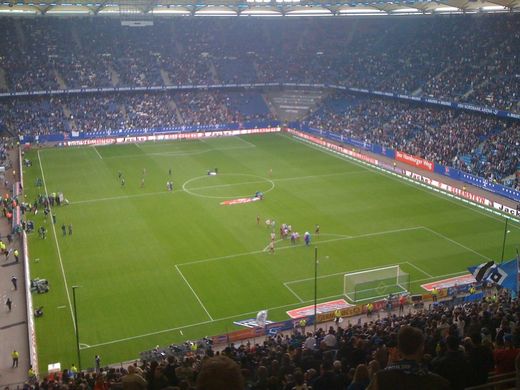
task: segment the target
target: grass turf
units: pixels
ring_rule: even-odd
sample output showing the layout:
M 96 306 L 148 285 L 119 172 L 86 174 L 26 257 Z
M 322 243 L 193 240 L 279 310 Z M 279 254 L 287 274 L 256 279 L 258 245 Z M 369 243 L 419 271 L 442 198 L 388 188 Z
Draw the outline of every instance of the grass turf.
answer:
M 259 310 L 268 309 L 271 320 L 287 319 L 286 311 L 313 303 L 314 247 L 320 248 L 318 295 L 320 302 L 342 297 L 344 273 L 375 267 L 398 264 L 409 274 L 412 291 L 420 291 L 422 283 L 464 273 L 465 267 L 500 257 L 504 227 L 503 219 L 408 183 L 311 147 L 283 134 L 111 146 L 34 150 L 25 154 L 35 164 L 24 171 L 27 199 L 33 201 L 39 193 L 63 192 L 71 205 L 52 208 L 58 219 L 53 232 L 51 221 L 44 222 L 42 213 L 29 217 L 39 226 L 46 225 L 49 233 L 44 241 L 35 232 L 29 236 L 31 276 L 48 278 L 51 286 L 49 294 L 33 295 L 35 306 L 44 305 L 45 316 L 36 320 L 39 361 L 44 371 L 48 363 L 59 362 L 65 367 L 76 361 L 72 306 L 72 286 L 77 284 L 76 294 L 83 368 L 94 366 L 94 355 L 100 355 L 104 364 L 133 359 L 142 351 L 153 347 L 236 330 L 233 321 L 254 317 Z M 313 236 L 311 248 L 301 245 L 291 246 L 289 240 L 277 243 L 274 255 L 264 251 L 270 240 L 264 219 L 290 224 L 302 235 L 320 225 L 320 237 Z M 257 191 L 265 191 L 265 200 L 242 205 L 220 206 L 222 200 L 250 196 Z M 513 258 L 515 245 L 520 241 L 519 226 L 511 223 L 504 258 Z M 73 224 L 73 235 L 62 236 L 61 224 Z M 37 177 L 44 178 L 45 188 L 35 187 Z M 174 181 L 174 192 L 166 191 L 166 181 Z M 218 167 L 219 175 L 210 177 L 205 172 Z M 118 178 L 120 170 L 127 183 L 122 187 Z M 139 187 L 146 168 L 144 188 Z

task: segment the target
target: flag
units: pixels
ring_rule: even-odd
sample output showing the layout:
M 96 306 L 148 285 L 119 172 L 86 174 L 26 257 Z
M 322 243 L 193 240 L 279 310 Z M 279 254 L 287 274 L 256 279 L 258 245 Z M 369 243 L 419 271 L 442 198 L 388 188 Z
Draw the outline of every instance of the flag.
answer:
M 516 293 L 518 286 L 518 268 L 519 260 L 517 255 L 517 258 L 501 264 L 496 264 L 492 261 L 475 266 L 468 267 L 469 270 L 478 282 L 489 282 L 494 283 L 510 290 Z
M 492 270 L 492 269 L 496 267 L 496 266 L 493 261 L 488 261 L 490 262 L 480 264 L 480 265 L 468 267 L 469 272 L 474 276 L 477 282 L 486 281 L 487 277 Z
M 263 327 L 266 325 L 267 317 L 267 310 L 262 310 L 258 312 L 256 319 L 257 324 L 259 327 Z
M 493 282 L 516 293 L 518 286 L 518 259 L 517 258 L 493 267 L 486 280 Z

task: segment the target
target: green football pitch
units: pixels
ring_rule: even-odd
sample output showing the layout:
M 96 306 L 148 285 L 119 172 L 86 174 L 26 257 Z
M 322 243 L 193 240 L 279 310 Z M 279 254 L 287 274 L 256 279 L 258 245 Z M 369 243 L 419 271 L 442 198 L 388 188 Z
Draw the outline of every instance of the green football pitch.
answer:
M 76 361 L 73 313 L 73 286 L 79 286 L 75 290 L 82 363 L 83 368 L 94 366 L 94 355 L 100 355 L 104 364 L 135 359 L 140 352 L 151 348 L 236 330 L 233 321 L 254 318 L 259 310 L 268 309 L 270 320 L 287 320 L 287 310 L 312 304 L 314 295 L 314 247 L 318 248 L 318 295 L 320 303 L 342 298 L 344 273 L 398 264 L 410 277 L 411 291 L 420 292 L 422 283 L 464 274 L 468 266 L 499 258 L 502 250 L 504 219 L 437 193 L 316 148 L 284 134 L 272 134 L 199 140 L 73 148 L 51 148 L 25 152 L 34 165 L 24 170 L 24 185 L 28 201 L 34 201 L 38 194 L 62 192 L 70 204 L 53 208 L 57 222 L 44 221 L 43 212 L 26 217 L 34 220 L 37 229 L 44 224 L 48 231 L 46 239 L 39 238 L 38 233 L 29 233 L 30 276 L 49 279 L 50 293 L 33 296 L 35 307 L 44 306 L 44 316 L 35 320 L 40 367 L 45 372 L 48 363 L 61 362 L 64 368 Z M 268 219 L 276 221 L 276 230 L 284 222 L 302 235 L 307 230 L 313 235 L 310 247 L 277 238 L 274 255 L 267 252 L 271 231 L 264 222 Z M 519 225 L 510 222 L 504 258 L 512 258 L 520 238 Z M 246 204 L 220 205 L 221 201 L 251 196 L 257 191 L 265 192 L 264 200 Z M 73 226 L 73 234 L 62 235 L 62 224 Z M 174 192 L 167 191 L 166 181 L 174 182 Z M 118 171 L 125 177 L 125 187 L 119 182 Z M 317 223 L 321 228 L 319 236 L 313 234 Z M 218 176 L 206 175 L 218 167 Z M 43 186 L 36 187 L 37 178 L 42 178 Z

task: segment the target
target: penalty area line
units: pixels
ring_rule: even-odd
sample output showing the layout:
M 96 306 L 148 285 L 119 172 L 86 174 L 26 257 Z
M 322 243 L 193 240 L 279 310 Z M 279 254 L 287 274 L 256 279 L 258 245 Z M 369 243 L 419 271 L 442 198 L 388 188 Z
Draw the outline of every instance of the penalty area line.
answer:
M 407 264 L 416 269 L 416 270 L 429 277 L 433 277 L 434 276 L 425 271 L 421 269 L 421 268 L 410 262 L 407 261 L 403 264 Z
M 287 283 L 283 283 L 283 284 L 297 299 L 302 303 L 304 302 L 300 297 L 293 289 L 289 287 Z
M 156 335 L 195 327 L 221 321 L 226 321 L 231 319 L 240 318 L 252 315 L 256 315 L 261 308 L 248 312 L 225 317 L 200 322 L 157 331 L 110 341 L 90 345 L 88 348 L 94 348 L 124 342 Z M 275 307 L 267 308 L 267 310 L 275 310 L 293 307 L 297 307 L 302 304 L 314 302 L 314 298 L 306 301 L 296 302 Z M 318 302 L 324 301 L 343 296 L 343 293 L 331 296 L 318 298 Z
M 212 321 L 214 320 L 197 294 L 188 281 L 185 277 L 180 270 L 176 264 L 175 267 L 177 271 L 185 282 L 199 303 L 210 319 Z

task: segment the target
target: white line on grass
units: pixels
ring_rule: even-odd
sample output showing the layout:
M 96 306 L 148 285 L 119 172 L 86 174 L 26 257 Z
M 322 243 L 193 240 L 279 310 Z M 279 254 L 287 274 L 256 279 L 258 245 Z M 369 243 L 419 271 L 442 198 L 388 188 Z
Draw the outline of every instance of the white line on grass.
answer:
M 298 299 L 301 303 L 305 302 L 298 296 L 300 295 L 296 294 L 294 290 L 289 287 L 287 283 L 283 283 L 283 285 Z
M 321 236 L 326 236 L 339 237 L 345 239 L 350 239 L 354 237 L 352 236 L 338 234 L 334 234 L 322 233 Z M 297 243 L 299 244 L 294 244 L 290 246 L 286 246 L 289 247 L 293 247 L 297 246 L 300 247 L 306 245 L 303 243 Z M 274 241 L 275 243 L 276 244 L 280 242 L 288 241 L 284 239 L 279 239 Z M 268 251 L 270 244 L 268 244 L 262 251 L 264 252 Z M 326 242 L 324 241 L 319 241 L 316 243 L 322 242 Z M 283 247 L 281 248 L 285 248 L 287 247 Z
M 94 144 L 93 148 L 96 153 L 100 159 L 104 159 L 103 158 L 97 149 L 95 145 Z
M 455 276 L 465 274 L 469 274 L 469 271 L 465 270 L 467 271 L 462 271 L 446 274 L 434 276 L 427 278 L 420 279 L 411 281 L 411 283 L 416 283 L 428 281 L 434 279 L 438 280 L 439 278 L 443 278 Z
M 54 238 L 57 250 L 58 257 L 63 279 L 66 293 L 71 315 L 75 333 L 76 331 L 76 324 L 74 320 L 72 305 L 66 275 L 64 269 L 60 247 L 58 241 L 54 223 L 52 223 L 52 210 L 50 204 L 49 206 L 51 217 L 51 221 L 53 233 Z M 45 194 L 48 198 L 48 191 L 46 186 L 46 182 L 42 162 L 40 156 L 40 151 L 37 151 L 38 159 L 42 176 L 43 185 L 44 185 Z
M 228 320 L 236 318 L 242 318 L 246 316 L 253 314 L 257 314 L 259 309 L 257 310 L 216 319 L 204 321 L 198 323 L 190 324 L 172 328 L 165 329 L 157 331 L 139 335 L 110 341 L 96 344 L 92 344 L 89 348 L 93 348 L 132 340 L 160 334 L 194 327 L 202 325 L 210 324 L 215 322 Z M 301 303 L 305 303 L 314 302 L 314 299 L 305 301 L 287 304 L 275 307 L 269 308 L 266 310 L 275 310 L 297 306 Z M 326 300 L 334 297 L 343 296 L 343 294 L 320 298 L 319 297 L 318 301 Z
M 271 180 L 277 182 L 286 181 L 310 179 L 329 177 L 336 176 L 351 175 L 362 174 L 366 174 L 367 172 L 368 171 L 360 170 L 352 170 L 354 171 L 349 171 L 333 173 L 320 175 L 301 176 L 297 177 L 293 177 L 281 178 L 273 179 Z
M 106 156 L 105 159 L 114 159 L 137 158 L 141 158 L 144 156 L 169 157 L 177 157 L 198 155 L 201 154 L 218 151 L 239 150 L 244 150 L 252 148 L 248 146 L 237 146 L 239 147 L 214 148 L 201 150 L 191 151 L 180 151 L 164 152 L 160 152 L 146 153 L 144 148 L 139 148 L 144 152 L 140 154 L 133 154 L 110 156 Z
M 237 139 L 241 141 L 247 145 L 249 145 L 250 148 L 256 148 L 256 145 L 253 143 L 244 139 L 241 137 L 237 137 Z
M 421 269 L 421 268 L 410 262 L 406 261 L 405 264 L 407 264 L 411 266 L 420 272 L 429 277 L 433 277 L 434 276 L 425 271 Z
M 381 235 L 421 229 L 424 228 L 421 226 L 412 227 L 399 229 L 390 230 L 371 233 L 363 234 L 355 236 L 347 236 L 333 239 L 325 240 L 321 240 L 314 244 L 321 244 L 339 241 L 346 240 L 376 236 Z M 235 254 L 217 257 L 190 261 L 178 264 L 178 266 L 190 265 L 209 262 L 228 259 L 233 258 L 250 255 L 264 253 L 264 249 L 254 251 Z M 278 250 L 285 250 L 304 245 L 304 244 L 293 246 L 288 246 L 279 248 Z
M 193 188 L 191 190 L 196 190 L 227 187 L 235 185 L 248 184 L 256 184 L 267 183 L 270 181 L 276 182 L 285 181 L 310 179 L 326 177 L 332 176 L 349 175 L 351 174 L 366 173 L 362 171 L 348 171 L 346 172 L 320 175 L 308 176 L 294 177 L 275 179 L 266 179 L 261 181 L 241 182 L 242 183 L 226 184 L 216 185 Z M 153 192 L 141 194 L 127 195 L 99 198 L 89 199 L 83 200 L 73 201 L 68 205 L 91 203 L 127 199 L 137 198 L 146 196 L 157 195 L 161 195 L 167 193 L 171 193 L 171 191 L 161 191 L 157 192 Z M 175 190 L 172 192 L 187 192 L 180 188 L 179 190 Z
M 290 137 L 287 135 L 276 133 L 276 135 L 287 138 L 313 149 L 318 150 L 329 155 L 345 161 L 348 161 L 358 166 L 411 187 L 436 197 L 457 205 L 475 212 L 497 221 L 503 222 L 503 218 L 508 218 L 505 214 L 500 214 L 504 217 L 502 218 L 495 216 L 496 211 L 490 208 L 479 205 L 470 202 L 471 206 L 466 205 L 463 199 L 455 198 L 450 194 L 440 190 L 436 191 L 433 187 L 430 187 L 414 181 L 409 181 L 404 177 L 396 173 L 387 171 L 380 167 L 373 166 L 367 163 L 363 163 L 351 157 L 344 155 L 339 155 L 330 150 L 318 146 L 295 136 Z M 520 226 L 511 225 L 513 228 L 520 229 Z
M 316 278 L 318 279 L 324 279 L 329 277 L 347 274 L 348 272 L 344 271 L 343 272 L 339 272 L 331 274 L 321 275 Z M 313 277 L 309 278 L 302 279 L 284 282 L 284 284 L 292 284 L 299 283 L 307 281 L 310 281 L 316 279 Z M 361 269 L 363 270 L 358 270 L 359 272 L 379 269 L 382 267 L 369 267 L 371 268 Z M 408 262 L 398 262 L 400 263 L 391 264 L 387 264 L 388 267 L 398 265 L 405 264 Z
M 442 238 L 471 252 L 486 260 L 492 260 L 492 259 L 468 247 L 448 237 L 425 226 L 423 226 L 424 229 Z
M 137 198 L 149 196 L 167 194 L 165 193 L 170 193 L 173 191 L 162 191 L 158 192 L 154 192 L 139 194 L 130 195 L 126 195 L 110 197 L 101 198 L 86 200 L 82 200 L 70 202 L 69 205 L 92 203 L 93 203 L 105 201 L 117 200 Z M 182 192 L 182 190 L 175 190 L 172 192 Z
M 242 318 L 257 313 L 259 309 L 257 310 L 234 315 L 201 322 L 156 331 L 144 334 L 109 341 L 96 344 L 92 344 L 87 347 L 81 349 L 86 349 L 99 347 L 124 342 L 156 335 L 199 326 L 221 321 L 224 321 L 236 318 Z M 266 309 L 271 311 L 286 308 L 299 306 L 297 305 L 314 302 L 314 298 L 310 300 L 302 301 L 270 308 Z M 466 271 L 462 271 L 462 272 L 440 275 L 430 278 L 418 280 L 413 282 L 420 282 L 440 278 L 458 275 L 468 272 Z M 333 298 L 344 297 L 344 294 L 338 294 L 336 295 L 318 298 L 319 302 L 331 299 Z
M 199 303 L 206 313 L 212 322 L 214 320 L 197 294 L 188 281 L 185 277 L 180 270 L 176 264 L 175 267 L 177 271 L 183 279 L 192 292 Z
M 219 318 L 209 321 L 204 321 L 193 324 L 178 326 L 174 328 L 164 329 L 135 336 L 126 337 L 124 338 L 91 345 L 82 349 L 94 348 L 123 342 L 142 338 L 150 336 L 154 336 L 163 333 L 167 333 L 183 329 L 187 329 L 216 322 L 229 320 L 235 318 L 244 317 L 249 315 L 258 313 L 259 308 L 257 310 L 225 317 Z M 267 308 L 267 310 L 274 310 L 283 309 L 287 307 L 294 307 L 304 303 L 314 302 L 314 298 L 309 300 L 300 302 L 291 303 L 284 305 Z M 449 274 L 435 276 L 430 278 L 416 280 L 415 282 L 423 282 L 429 280 L 464 274 L 468 271 L 462 271 Z M 343 297 L 345 294 L 338 294 L 326 297 L 318 298 L 318 302 L 324 301 L 333 298 Z

